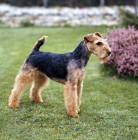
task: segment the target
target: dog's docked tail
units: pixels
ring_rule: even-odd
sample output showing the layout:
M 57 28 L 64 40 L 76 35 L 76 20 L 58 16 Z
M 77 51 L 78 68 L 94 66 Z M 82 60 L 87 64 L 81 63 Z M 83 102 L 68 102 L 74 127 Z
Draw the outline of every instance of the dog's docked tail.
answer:
M 44 36 L 38 40 L 35 44 L 33 48 L 33 50 L 34 50 L 38 51 L 41 46 L 43 45 L 46 40 L 48 36 Z

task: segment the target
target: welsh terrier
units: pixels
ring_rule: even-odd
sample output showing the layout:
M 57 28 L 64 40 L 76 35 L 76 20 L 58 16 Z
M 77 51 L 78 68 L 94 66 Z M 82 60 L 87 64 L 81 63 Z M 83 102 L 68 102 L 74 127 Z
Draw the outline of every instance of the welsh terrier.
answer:
M 80 107 L 82 92 L 84 75 L 85 73 L 86 66 L 88 62 L 91 55 L 92 54 L 93 54 L 97 55 L 100 61 L 103 62 L 107 60 L 110 56 L 111 54 L 111 50 L 106 40 L 102 38 L 101 34 L 97 32 L 96 33 L 90 34 L 85 35 L 83 41 L 80 42 L 80 43 L 73 52 L 66 53 L 64 54 L 60 54 L 48 52 L 43 52 L 39 51 L 40 48 L 43 44 L 47 38 L 47 36 L 44 36 L 38 40 L 35 44 L 31 53 L 22 66 L 21 69 L 16 77 L 14 87 L 11 93 L 9 100 L 9 107 L 14 108 L 20 107 L 19 106 L 19 101 L 22 94 L 24 90 L 29 83 L 33 82 L 30 92 L 30 96 L 32 100 L 38 103 L 44 102 L 43 101 L 41 96 L 41 92 L 44 87 L 48 85 L 49 78 L 57 82 L 61 83 L 65 85 L 64 98 L 67 112 L 70 117 L 79 117 L 78 113 L 80 112 L 79 105 Z

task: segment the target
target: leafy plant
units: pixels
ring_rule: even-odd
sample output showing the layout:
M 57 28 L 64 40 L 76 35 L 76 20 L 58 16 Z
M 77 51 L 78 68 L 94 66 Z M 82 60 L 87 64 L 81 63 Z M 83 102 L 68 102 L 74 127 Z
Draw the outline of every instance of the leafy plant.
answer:
M 119 74 L 123 76 L 126 75 L 135 77 L 138 76 L 138 31 L 133 27 L 135 26 L 130 27 L 129 25 L 128 29 L 114 29 L 114 30 L 109 32 L 106 37 L 110 46 L 112 50 L 112 54 L 110 59 L 105 63 L 105 66 L 108 66 L 116 70 L 118 73 Z
M 35 25 L 33 24 L 28 21 L 23 21 L 25 22 L 22 22 L 21 26 L 24 27 L 30 27 Z
M 120 12 L 121 21 L 122 25 L 126 26 L 124 27 L 133 26 L 134 24 L 135 28 L 137 28 L 138 30 L 138 15 L 131 12 L 127 10 L 124 10 L 120 8 L 119 10 Z

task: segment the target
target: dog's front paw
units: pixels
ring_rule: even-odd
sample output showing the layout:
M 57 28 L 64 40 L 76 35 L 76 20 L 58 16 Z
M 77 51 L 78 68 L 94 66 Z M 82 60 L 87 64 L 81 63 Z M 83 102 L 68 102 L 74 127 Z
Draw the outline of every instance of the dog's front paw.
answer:
M 17 103 L 13 102 L 15 103 L 9 102 L 8 106 L 11 108 L 18 108 L 19 107 L 19 103 Z
M 78 118 L 79 116 L 77 112 L 68 111 L 68 115 L 73 118 Z

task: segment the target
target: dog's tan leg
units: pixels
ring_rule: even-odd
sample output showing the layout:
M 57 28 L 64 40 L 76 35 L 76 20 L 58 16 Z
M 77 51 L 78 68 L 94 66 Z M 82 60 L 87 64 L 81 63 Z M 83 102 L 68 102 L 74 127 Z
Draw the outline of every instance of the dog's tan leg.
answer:
M 78 107 L 78 112 L 80 112 L 80 110 L 81 98 L 82 94 L 83 82 L 84 81 L 80 80 L 79 79 L 77 89 L 78 101 L 77 99 Z
M 49 78 L 44 75 L 40 73 L 39 73 L 35 75 L 34 79 L 33 84 L 30 91 L 30 96 L 32 100 L 39 103 L 43 102 L 41 95 L 41 92 L 43 88 L 47 85 L 48 85 Z
M 78 115 L 77 100 L 77 85 L 75 81 L 75 83 L 68 81 L 65 83 L 65 92 L 64 93 L 65 103 L 68 115 L 72 117 L 78 118 L 79 116 Z
M 9 100 L 9 107 L 14 108 L 20 107 L 19 106 L 19 101 L 22 94 L 27 85 L 31 82 L 33 78 L 32 78 L 30 74 L 23 73 L 23 71 L 21 71 L 16 77 L 14 87 L 11 93 Z

